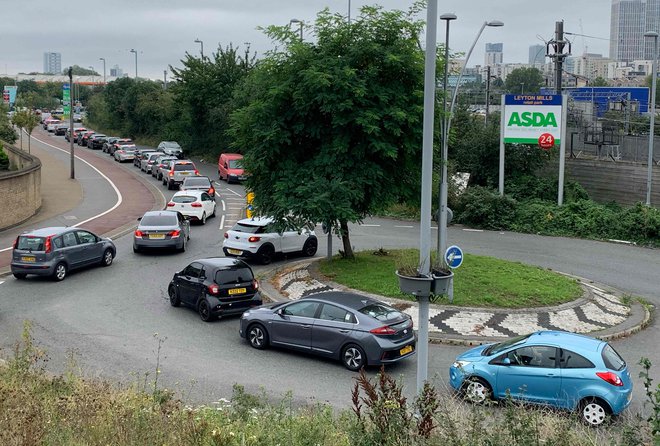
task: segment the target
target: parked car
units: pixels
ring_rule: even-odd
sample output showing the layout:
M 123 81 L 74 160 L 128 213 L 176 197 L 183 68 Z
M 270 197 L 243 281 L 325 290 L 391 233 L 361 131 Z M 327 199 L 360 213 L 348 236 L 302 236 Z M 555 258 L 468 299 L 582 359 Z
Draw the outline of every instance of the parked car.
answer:
M 215 217 L 216 213 L 216 203 L 207 192 L 198 190 L 188 190 L 176 192 L 167 204 L 167 209 L 179 212 L 193 220 L 205 225 L 207 217 Z
M 164 248 L 175 249 L 181 251 L 185 251 L 187 242 L 190 238 L 190 223 L 180 212 L 164 210 L 162 211 L 148 211 L 139 220 L 138 228 L 134 232 L 133 251 L 137 253 L 146 248 Z
M 107 137 L 106 135 L 97 133 L 95 134 L 90 136 L 87 142 L 87 147 L 93 150 L 100 150 L 102 147 Z
M 140 162 L 140 170 L 145 172 L 146 173 L 150 173 L 152 167 L 155 162 L 156 158 L 163 154 L 160 152 L 149 152 Z
M 111 154 L 110 151 L 110 147 L 120 138 L 115 136 L 111 136 L 106 138 L 102 148 L 102 151 L 105 153 Z
M 57 136 L 64 136 L 69 128 L 69 124 L 67 123 L 60 123 L 55 127 L 54 134 Z
M 246 310 L 241 317 L 239 335 L 248 341 L 251 346 L 257 349 L 263 349 L 269 346 L 276 346 L 320 355 L 339 360 L 350 370 L 357 371 L 364 367 L 391 364 L 416 354 L 416 338 L 411 317 L 376 299 L 354 293 L 334 291 L 316 294 L 291 302 L 269 304 L 258 308 Z
M 158 152 L 154 149 L 148 148 L 139 148 L 137 149 L 136 150 L 136 157 L 134 161 L 134 166 L 136 167 L 140 167 L 140 164 L 142 160 L 143 159 L 151 153 L 155 153 Z
M 133 161 L 135 157 L 135 146 L 121 146 L 115 150 L 113 156 L 116 161 L 121 163 L 127 161 Z
M 88 139 L 97 132 L 88 130 L 88 131 L 79 134 L 78 143 L 78 145 L 83 146 L 87 146 Z
M 234 314 L 241 314 L 246 309 L 262 305 L 262 300 L 259 290 L 259 284 L 249 266 L 241 260 L 216 257 L 196 260 L 174 275 L 168 287 L 168 293 L 171 305 L 177 307 L 183 304 L 197 310 L 202 320 L 207 322 L 222 316 Z
M 199 190 L 207 192 L 212 198 L 215 202 L 215 189 L 212 182 L 209 177 L 203 176 L 194 176 L 192 177 L 186 177 L 183 181 L 179 187 L 180 190 Z
M 318 241 L 313 229 L 307 228 L 296 230 L 286 230 L 278 233 L 273 227 L 273 219 L 266 217 L 256 217 L 239 220 L 230 230 L 224 233 L 223 250 L 226 256 L 253 258 L 264 264 L 269 264 L 276 254 L 299 253 L 310 257 L 315 255 L 318 247 Z
M 157 157 L 151 170 L 151 173 L 153 177 L 157 178 L 158 181 L 162 181 L 163 170 L 167 165 L 168 161 L 178 160 L 174 156 L 162 154 Z
M 182 183 L 185 177 L 199 175 L 199 173 L 192 161 L 188 160 L 178 160 L 170 162 L 168 171 L 163 173 L 163 184 L 167 185 L 168 189 L 175 189 L 178 185 Z
M 246 178 L 242 164 L 243 155 L 232 153 L 224 153 L 219 156 L 218 165 L 218 174 L 220 180 L 226 179 L 227 183 L 243 181 Z
M 54 280 L 61 281 L 66 277 L 69 271 L 89 265 L 98 264 L 110 267 L 116 254 L 116 247 L 110 238 L 103 238 L 89 231 L 72 227 L 48 227 L 24 232 L 15 239 L 12 252 L 11 270 L 16 279 L 23 279 L 29 274 L 45 276 L 51 276 Z
M 173 141 L 163 141 L 158 144 L 157 149 L 168 155 L 174 156 L 180 159 L 184 158 L 183 157 L 183 150 L 177 142 Z
M 451 385 L 471 402 L 480 403 L 492 398 L 498 400 L 510 397 L 517 400 L 571 410 L 577 410 L 585 423 L 592 426 L 601 425 L 609 415 L 620 414 L 631 402 L 633 384 L 626 363 L 609 343 L 587 336 L 557 331 L 540 331 L 495 344 L 482 345 L 471 349 L 457 357 L 449 371 Z
M 135 144 L 134 143 L 131 139 L 125 138 L 121 138 L 116 140 L 115 141 L 108 149 L 110 155 L 114 155 L 114 152 L 121 147 L 130 147 L 135 148 Z

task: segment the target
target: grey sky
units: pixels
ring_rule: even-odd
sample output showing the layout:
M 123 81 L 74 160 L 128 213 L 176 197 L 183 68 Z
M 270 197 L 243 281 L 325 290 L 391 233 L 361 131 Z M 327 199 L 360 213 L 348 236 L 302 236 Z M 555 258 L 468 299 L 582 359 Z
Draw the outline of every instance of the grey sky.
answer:
M 193 42 L 197 37 L 203 41 L 206 55 L 216 50 L 219 44 L 243 47 L 247 41 L 259 55 L 273 47 L 271 43 L 256 27 L 274 24 L 285 25 L 293 18 L 313 22 L 317 12 L 327 6 L 334 12 L 347 13 L 349 0 L 100 0 L 57 2 L 50 0 L 0 0 L 4 18 L 0 33 L 0 74 L 39 71 L 43 71 L 43 53 L 47 51 L 61 52 L 63 68 L 75 64 L 85 67 L 93 66 L 99 74 L 104 69 L 99 57 L 105 57 L 107 70 L 116 64 L 132 77 L 135 71 L 135 56 L 128 51 L 134 47 L 138 52 L 138 73 L 140 77 L 161 78 L 169 65 L 179 66 L 186 52 L 199 55 L 200 45 Z M 549 39 L 553 36 L 555 21 L 564 19 L 566 31 L 609 39 L 611 1 L 607 0 L 559 0 L 555 3 L 534 0 L 439 0 L 439 13 L 454 12 L 459 18 L 450 27 L 450 46 L 453 51 L 467 51 L 484 20 L 502 20 L 505 24 L 504 28 L 486 28 L 472 56 L 469 65 L 483 64 L 485 42 L 504 42 L 504 63 L 527 62 L 529 46 Z M 573 37 L 573 55 L 582 55 L 585 45 L 589 52 L 607 55 L 610 43 L 605 40 Z M 354 18 L 363 4 L 379 4 L 388 9 L 407 9 L 413 0 L 385 0 L 375 1 L 351 0 L 351 14 Z M 444 21 L 438 26 L 438 41 L 444 41 Z

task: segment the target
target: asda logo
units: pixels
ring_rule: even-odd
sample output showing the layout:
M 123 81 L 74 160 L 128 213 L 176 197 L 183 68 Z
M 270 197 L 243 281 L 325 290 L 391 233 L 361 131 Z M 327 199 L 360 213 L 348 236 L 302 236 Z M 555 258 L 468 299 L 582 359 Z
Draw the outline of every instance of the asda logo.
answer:
M 513 112 L 510 117 L 507 126 L 511 127 L 515 126 L 520 127 L 558 127 L 556 118 L 554 113 L 551 112 L 546 114 L 539 112 L 521 112 L 523 113 Z

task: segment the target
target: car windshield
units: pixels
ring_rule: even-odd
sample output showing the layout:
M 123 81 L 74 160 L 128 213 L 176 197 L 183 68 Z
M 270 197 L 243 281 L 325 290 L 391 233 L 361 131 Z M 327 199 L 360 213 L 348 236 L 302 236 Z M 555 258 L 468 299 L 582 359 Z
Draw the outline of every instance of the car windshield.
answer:
M 196 201 L 198 199 L 194 196 L 184 195 L 177 195 L 179 196 L 174 196 L 172 199 L 173 202 L 178 203 L 191 203 Z
M 229 168 L 236 169 L 238 169 L 242 168 L 242 160 L 238 159 L 231 159 L 233 160 L 229 160 L 228 164 Z
M 402 313 L 395 309 L 391 307 L 378 303 L 372 303 L 358 310 L 361 313 L 374 318 L 380 321 L 387 321 L 402 318 Z
M 182 163 L 178 163 L 174 165 L 174 171 L 189 171 L 194 170 L 194 166 L 190 163 L 180 164 Z
M 247 268 L 234 268 L 230 269 L 223 269 L 217 271 L 215 277 L 215 281 L 218 285 L 222 285 L 245 282 L 253 280 L 253 275 L 251 270 Z
M 178 220 L 175 214 L 167 215 L 169 214 L 157 214 L 155 215 L 147 215 L 142 218 L 140 222 L 140 226 L 174 226 L 178 224 Z
M 21 250 L 40 251 L 44 251 L 44 246 L 45 238 L 41 237 L 29 236 L 19 236 L 18 242 L 16 248 L 17 249 Z
M 179 144 L 175 142 L 163 142 L 162 141 L 161 146 L 165 148 L 176 149 L 180 148 Z
M 608 344 L 604 348 L 602 352 L 602 357 L 605 364 L 608 369 L 619 371 L 625 367 L 626 363 L 616 351 L 616 350 Z
M 236 223 L 232 228 L 232 230 L 237 232 L 252 233 L 263 233 L 264 231 L 264 227 L 259 225 L 251 225 L 240 223 Z
M 129 139 L 121 139 L 116 141 L 117 144 L 133 144 L 133 141 Z
M 210 186 L 210 182 L 208 178 L 205 178 L 202 177 L 198 178 L 188 178 L 184 180 L 184 186 L 202 186 L 206 187 Z
M 524 335 L 512 338 L 506 341 L 492 345 L 483 350 L 483 355 L 490 355 L 497 354 L 517 344 L 524 342 L 531 334 L 526 334 L 528 335 Z

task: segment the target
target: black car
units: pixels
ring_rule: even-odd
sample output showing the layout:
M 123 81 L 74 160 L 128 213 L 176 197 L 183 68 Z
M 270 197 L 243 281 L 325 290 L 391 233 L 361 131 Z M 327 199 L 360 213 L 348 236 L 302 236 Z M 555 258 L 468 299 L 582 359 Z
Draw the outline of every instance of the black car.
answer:
M 92 136 L 90 136 L 87 142 L 87 147 L 94 150 L 98 150 L 102 149 L 104 143 L 105 143 L 107 136 L 103 134 L 95 134 Z
M 66 134 L 66 133 L 69 128 L 69 124 L 59 124 L 55 129 L 55 130 L 54 134 L 58 136 L 62 136 Z
M 252 270 L 246 263 L 240 260 L 218 257 L 195 260 L 179 272 L 175 273 L 168 287 L 168 293 L 171 305 L 177 307 L 183 304 L 197 310 L 202 320 L 207 322 L 224 315 L 241 314 L 245 310 L 262 304 L 258 281 L 254 277 Z

